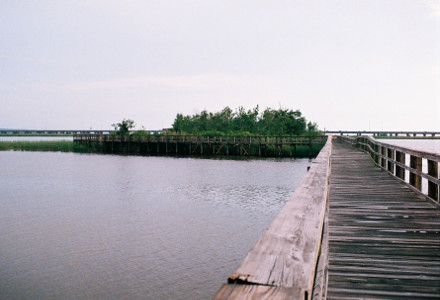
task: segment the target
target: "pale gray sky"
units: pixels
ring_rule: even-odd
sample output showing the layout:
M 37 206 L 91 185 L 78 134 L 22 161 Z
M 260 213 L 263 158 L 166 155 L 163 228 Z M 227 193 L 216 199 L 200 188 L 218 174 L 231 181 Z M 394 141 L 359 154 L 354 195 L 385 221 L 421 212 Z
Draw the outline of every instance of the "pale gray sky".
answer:
M 67 129 L 109 129 L 111 124 L 129 118 L 148 129 L 170 127 L 177 113 L 192 114 L 206 109 L 215 112 L 226 106 L 252 108 L 259 103 L 261 107 L 300 109 L 308 120 L 317 122 L 320 129 L 385 130 L 440 130 L 440 0 L 290 0 L 286 1 L 236 0 L 185 0 L 178 1 L 156 0 L 123 1 L 109 0 L 80 0 L 50 1 L 0 0 L 0 128 Z

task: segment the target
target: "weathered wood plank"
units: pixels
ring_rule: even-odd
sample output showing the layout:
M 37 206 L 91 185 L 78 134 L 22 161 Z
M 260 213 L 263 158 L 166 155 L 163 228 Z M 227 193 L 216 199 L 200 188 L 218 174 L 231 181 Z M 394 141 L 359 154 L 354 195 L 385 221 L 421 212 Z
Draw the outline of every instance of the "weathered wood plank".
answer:
M 288 299 L 305 299 L 305 295 L 303 295 L 301 290 L 294 288 L 276 287 L 270 286 L 252 285 L 230 284 L 224 284 L 217 294 L 214 299 L 217 300 L 221 299 L 224 300 L 232 300 L 236 299 L 240 300 L 255 299 L 271 299 L 275 300 Z
M 313 163 L 300 186 L 296 190 L 280 213 L 275 219 L 260 239 L 229 278 L 229 283 L 239 282 L 254 285 L 293 288 L 310 300 L 312 291 L 315 272 L 321 241 L 321 236 L 327 197 L 327 192 L 329 172 L 329 158 L 331 151 L 331 141 L 329 140 Z
M 352 149 L 347 146 L 335 142 L 333 149 L 331 164 L 332 165 L 329 192 L 329 231 L 328 280 L 327 299 L 335 299 L 384 298 L 389 299 L 440 298 L 440 209 L 432 203 L 422 198 L 378 168 L 367 154 Z

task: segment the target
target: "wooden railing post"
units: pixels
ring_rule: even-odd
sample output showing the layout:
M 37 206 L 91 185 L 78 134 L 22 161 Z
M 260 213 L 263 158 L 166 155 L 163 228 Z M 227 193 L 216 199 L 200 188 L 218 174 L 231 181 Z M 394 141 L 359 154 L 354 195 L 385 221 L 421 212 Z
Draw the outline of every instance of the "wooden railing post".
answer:
M 404 180 L 405 180 L 405 169 L 397 165 L 396 166 L 396 176 L 401 179 Z M 405 163 L 405 153 L 398 151 L 396 151 L 396 161 L 404 165 Z
M 429 181 L 428 182 L 428 196 L 430 197 L 434 200 L 438 202 L 439 202 L 439 187 L 436 183 Z M 440 178 L 439 177 L 439 172 L 438 168 L 439 166 L 438 162 L 434 161 L 428 159 L 428 174 L 436 179 Z
M 380 149 L 380 146 L 376 144 L 373 144 L 374 148 L 373 146 L 375 153 L 375 161 L 379 166 L 380 162 L 380 157 L 379 153 Z
M 422 179 L 421 181 L 421 176 L 414 173 L 410 171 L 410 182 L 408 183 L 414 187 L 419 190 L 421 190 L 421 185 Z M 411 155 L 410 158 L 410 167 L 417 170 L 421 172 L 422 170 L 422 161 L 421 157 Z
M 394 151 L 395 150 L 387 148 L 387 156 L 390 160 L 387 161 L 387 168 L 390 173 L 394 175 L 394 163 L 391 161 L 394 160 Z
M 381 166 L 382 168 L 386 168 L 386 160 L 384 156 L 387 154 L 386 153 L 386 147 L 382 146 L 380 146 L 381 152 L 381 153 L 383 156 L 381 156 Z

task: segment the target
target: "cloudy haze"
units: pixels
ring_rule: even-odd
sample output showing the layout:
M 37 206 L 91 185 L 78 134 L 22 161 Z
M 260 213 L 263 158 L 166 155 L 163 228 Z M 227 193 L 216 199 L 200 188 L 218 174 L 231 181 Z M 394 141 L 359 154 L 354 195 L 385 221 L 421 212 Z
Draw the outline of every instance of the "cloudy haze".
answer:
M 300 109 L 307 119 L 318 123 L 320 129 L 385 130 L 440 130 L 440 0 L 402 0 L 252 1 L 229 0 L 145 1 L 16 1 L 0 0 L 0 128 L 59 129 L 109 129 L 111 124 L 128 117 L 148 129 L 170 127 L 177 113 L 194 114 L 204 109 L 215 112 L 226 106 L 252 108 L 259 104 L 261 109 L 268 107 L 276 108 Z

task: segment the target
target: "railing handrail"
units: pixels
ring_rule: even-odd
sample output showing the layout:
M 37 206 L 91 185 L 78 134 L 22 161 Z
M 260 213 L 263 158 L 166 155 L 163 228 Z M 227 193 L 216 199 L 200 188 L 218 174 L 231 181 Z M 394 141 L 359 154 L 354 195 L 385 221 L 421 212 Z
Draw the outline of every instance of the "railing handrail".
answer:
M 428 152 L 417 150 L 410 148 L 394 145 L 391 144 L 378 141 L 369 136 L 365 137 L 367 138 L 374 143 L 381 146 L 386 146 L 386 147 L 397 151 L 404 152 L 408 154 L 418 156 L 426 159 L 435 160 L 440 163 L 440 154 L 439 154 Z
M 365 138 L 369 140 L 374 144 L 381 146 L 385 146 L 385 147 L 412 155 L 418 156 L 427 159 L 434 160 L 438 162 L 440 162 L 440 154 L 429 152 L 422 151 L 400 146 L 394 145 L 387 143 L 381 142 L 375 139 L 370 136 L 358 136 L 354 137 L 344 136 L 336 136 L 339 138 L 347 140 L 352 140 L 357 143 L 357 139 Z
M 439 189 L 440 183 L 439 174 L 440 154 L 427 152 L 380 142 L 369 136 L 347 137 L 349 136 L 338 136 L 339 139 L 369 153 L 376 165 L 388 172 L 423 197 L 432 201 L 438 205 L 440 204 Z M 422 178 L 426 179 L 428 184 L 427 195 L 422 190 Z M 422 159 L 427 160 L 428 168 L 426 174 L 422 169 Z M 405 174 L 404 170 L 409 171 L 409 182 L 406 182 Z M 410 160 L 409 165 L 407 165 L 405 155 L 410 155 Z

